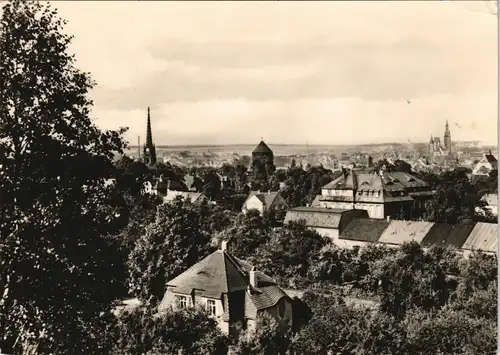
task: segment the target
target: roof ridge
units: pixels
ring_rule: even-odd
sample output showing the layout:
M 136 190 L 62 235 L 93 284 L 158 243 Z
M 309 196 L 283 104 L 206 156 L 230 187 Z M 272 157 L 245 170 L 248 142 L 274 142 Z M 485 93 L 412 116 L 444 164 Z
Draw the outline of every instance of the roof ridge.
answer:
M 228 259 L 233 265 L 238 272 L 244 277 L 248 274 L 247 273 L 236 259 L 226 251 L 222 251 L 224 257 Z M 227 266 L 224 258 L 224 266 L 226 270 L 226 280 L 227 278 Z

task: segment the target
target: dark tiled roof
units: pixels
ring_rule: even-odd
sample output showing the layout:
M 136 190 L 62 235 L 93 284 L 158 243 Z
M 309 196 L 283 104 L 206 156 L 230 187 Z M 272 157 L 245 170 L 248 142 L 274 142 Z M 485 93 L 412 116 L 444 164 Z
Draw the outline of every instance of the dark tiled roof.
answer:
M 378 219 L 356 218 L 351 221 L 340 235 L 339 238 L 342 239 L 370 242 L 377 242 L 384 231 L 385 231 L 389 224 L 386 220 Z
M 270 286 L 262 287 L 256 290 L 252 290 L 250 297 L 253 303 L 257 310 L 265 309 L 271 307 L 275 305 L 284 297 L 289 298 L 289 296 L 279 287 L 275 285 Z
M 191 294 L 193 290 L 201 290 L 204 297 L 220 298 L 222 294 L 242 290 L 247 290 L 249 283 L 249 273 L 252 268 L 252 265 L 236 258 L 224 251 L 218 250 L 196 264 L 166 284 L 171 287 L 173 292 L 185 294 Z M 286 293 L 280 288 L 272 278 L 259 271 L 255 271 L 256 281 L 256 287 L 251 288 L 251 292 L 248 296 L 251 301 L 257 310 L 264 309 L 275 305 L 283 297 L 288 297 Z
M 272 151 L 267 145 L 264 141 L 260 141 L 260 142 L 253 151 L 253 153 L 261 154 L 265 153 L 268 154 L 273 153 Z
M 485 156 L 486 160 L 490 163 L 496 163 L 497 161 L 497 159 L 491 154 L 485 154 Z
M 453 246 L 457 248 L 461 248 L 474 228 L 474 224 L 460 225 L 455 225 L 444 223 L 434 223 L 434 224 L 423 239 L 421 243 L 422 246 L 427 247 L 434 245 Z
M 244 271 L 244 268 L 240 265 L 238 261 L 225 252 L 218 250 L 196 264 L 172 280 L 167 283 L 168 286 L 175 287 L 174 292 L 190 294 L 193 289 L 201 290 L 204 296 L 211 297 L 220 297 L 222 293 L 226 293 L 246 289 L 248 282 L 248 277 Z

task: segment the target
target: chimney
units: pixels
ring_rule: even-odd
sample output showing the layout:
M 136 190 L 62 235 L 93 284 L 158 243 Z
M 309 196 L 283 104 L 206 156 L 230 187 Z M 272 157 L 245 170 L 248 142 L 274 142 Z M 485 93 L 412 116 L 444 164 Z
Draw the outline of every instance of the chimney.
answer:
M 266 193 L 270 194 L 271 192 L 271 190 L 267 190 L 269 191 Z
M 386 218 L 387 222 L 390 222 L 390 217 L 389 214 Z
M 489 151 L 489 155 L 492 155 L 492 153 L 490 149 Z
M 227 241 L 225 240 L 224 239 L 221 243 L 221 251 L 227 251 Z
M 253 266 L 249 274 L 249 280 L 250 284 L 252 287 L 256 287 L 256 276 L 255 274 L 256 270 Z

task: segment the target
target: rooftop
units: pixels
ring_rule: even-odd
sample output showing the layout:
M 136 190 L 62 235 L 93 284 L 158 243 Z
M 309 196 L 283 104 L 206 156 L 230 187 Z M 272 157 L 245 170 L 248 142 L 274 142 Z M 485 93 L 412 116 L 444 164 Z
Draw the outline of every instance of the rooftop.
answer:
M 262 154 L 267 153 L 267 154 L 271 153 L 272 154 L 273 152 L 263 140 L 260 141 L 260 142 L 253 151 L 252 153 Z

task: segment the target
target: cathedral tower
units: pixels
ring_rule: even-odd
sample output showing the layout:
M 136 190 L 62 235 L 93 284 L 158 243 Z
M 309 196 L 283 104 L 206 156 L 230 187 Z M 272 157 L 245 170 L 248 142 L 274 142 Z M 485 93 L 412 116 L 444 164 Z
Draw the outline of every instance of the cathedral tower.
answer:
M 444 136 L 444 146 L 445 150 L 447 153 L 451 153 L 452 149 L 451 138 L 451 134 L 449 128 L 448 121 L 446 121 Z
M 150 113 L 150 109 L 148 106 L 147 113 L 147 124 L 146 143 L 143 148 L 143 156 L 145 164 L 150 165 L 155 165 L 156 163 L 156 153 L 155 146 L 153 143 L 152 135 L 151 122 Z

